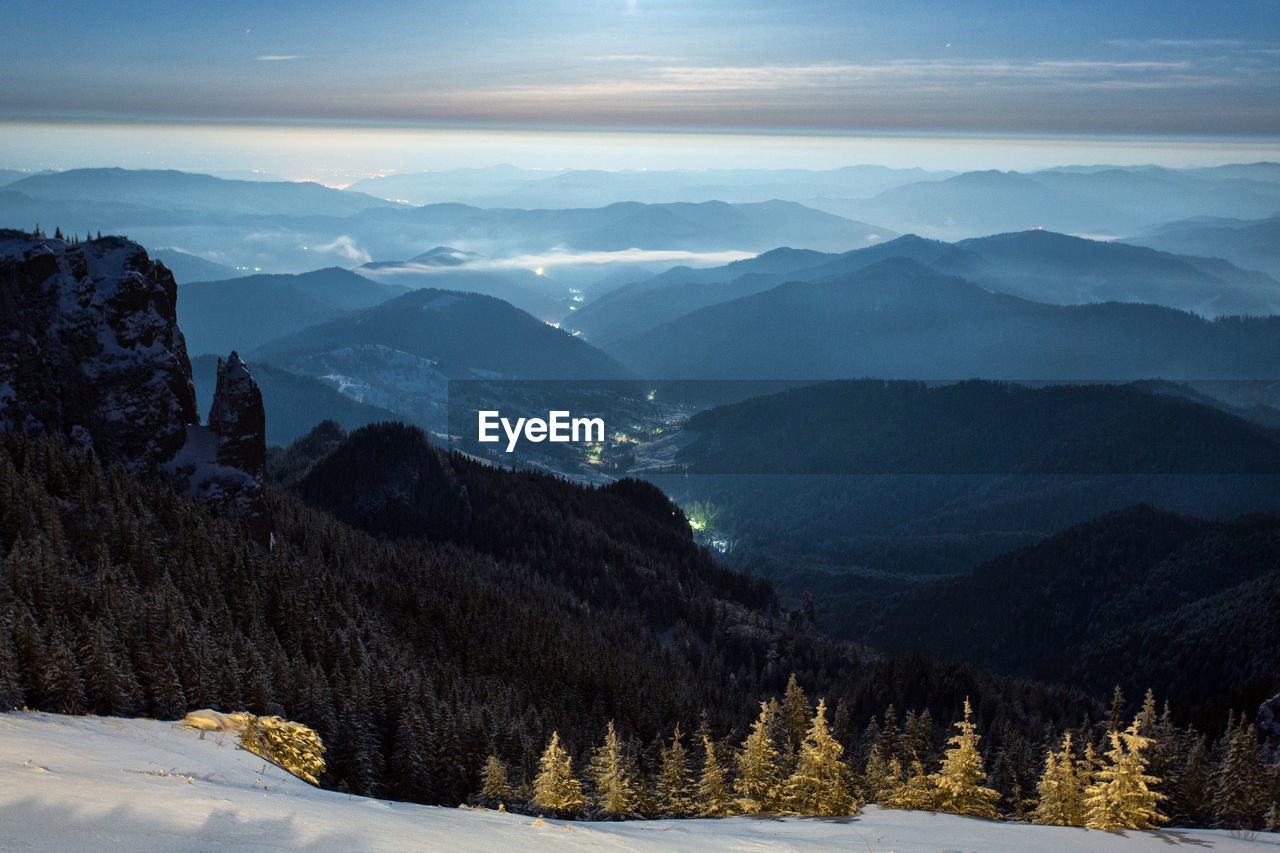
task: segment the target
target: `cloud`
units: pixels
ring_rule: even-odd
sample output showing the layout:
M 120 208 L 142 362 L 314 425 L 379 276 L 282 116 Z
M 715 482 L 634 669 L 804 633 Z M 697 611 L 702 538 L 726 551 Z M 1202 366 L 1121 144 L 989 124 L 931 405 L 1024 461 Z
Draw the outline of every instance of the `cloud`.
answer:
M 359 248 L 352 237 L 345 235 L 341 235 L 329 244 L 313 246 L 315 251 L 336 253 L 341 257 L 355 264 L 369 263 L 372 259 L 369 253 Z
M 640 70 L 628 76 L 567 83 L 542 82 L 457 93 L 467 98 L 504 103 L 566 103 L 581 99 L 629 98 L 634 99 L 741 93 L 778 93 L 830 90 L 861 91 L 873 90 L 950 90 L 975 85 L 1021 88 L 1040 86 L 1175 88 L 1222 85 L 1231 82 L 1231 74 L 1187 60 L 1041 60 L 1037 61 L 905 59 L 876 63 L 722 66 L 664 65 Z
M 304 58 L 302 55 L 262 55 L 255 58 L 258 61 L 263 61 L 274 62 L 296 60 Z
M 473 271 L 530 270 L 539 268 L 552 269 L 558 266 L 597 265 L 616 263 L 666 263 L 693 266 L 716 266 L 748 258 L 755 257 L 756 253 L 740 251 L 696 252 L 677 250 L 646 250 L 633 248 L 619 251 L 596 251 L 574 252 L 566 250 L 555 250 L 545 253 L 520 255 L 508 258 L 486 258 L 469 261 L 460 268 Z M 393 267 L 386 267 L 362 271 L 365 276 L 374 277 L 410 274 L 446 274 L 455 272 L 461 267 L 414 263 L 408 263 Z
M 1243 47 L 1246 43 L 1239 39 L 1208 38 L 1204 39 L 1172 39 L 1151 38 L 1147 39 L 1114 39 L 1104 42 L 1109 45 L 1128 49 L 1141 48 L 1211 49 L 1232 48 Z

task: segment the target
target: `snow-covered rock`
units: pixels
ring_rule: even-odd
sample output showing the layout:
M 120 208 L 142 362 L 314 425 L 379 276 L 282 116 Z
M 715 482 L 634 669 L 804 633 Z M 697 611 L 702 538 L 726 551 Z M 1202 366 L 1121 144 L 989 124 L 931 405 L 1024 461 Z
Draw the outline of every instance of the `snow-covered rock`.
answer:
M 154 470 L 177 453 L 186 441 L 186 424 L 197 422 L 196 399 L 184 340 L 176 322 L 177 286 L 165 266 L 151 261 L 141 246 L 115 236 L 78 244 L 0 230 L 0 389 L 0 424 L 10 428 L 59 431 L 73 443 L 88 443 L 104 459 L 121 461 L 130 468 Z
M 0 714 L 0 850 L 121 851 L 222 850 L 251 851 L 565 851 L 865 851 L 869 853 L 1159 853 L 1180 849 L 1235 853 L 1274 853 L 1280 849 L 1280 834 L 1261 833 L 1251 840 L 1213 829 L 1109 832 L 1065 827 L 1044 827 L 921 812 L 868 809 L 858 817 L 833 819 L 754 817 L 590 823 L 541 819 L 499 812 L 432 807 L 364 798 L 316 788 L 238 747 L 233 733 L 199 731 L 180 722 L 16 713 Z
M 102 460 L 121 462 L 131 470 L 172 475 L 176 487 L 246 517 L 254 540 L 266 544 L 270 534 L 263 490 L 265 471 L 265 422 L 261 394 L 243 362 L 235 353 L 221 367 L 208 427 L 200 426 L 185 339 L 177 324 L 177 285 L 165 265 L 151 260 L 142 246 L 117 236 L 77 243 L 0 229 L 0 428 L 59 432 L 73 445 L 91 448 Z

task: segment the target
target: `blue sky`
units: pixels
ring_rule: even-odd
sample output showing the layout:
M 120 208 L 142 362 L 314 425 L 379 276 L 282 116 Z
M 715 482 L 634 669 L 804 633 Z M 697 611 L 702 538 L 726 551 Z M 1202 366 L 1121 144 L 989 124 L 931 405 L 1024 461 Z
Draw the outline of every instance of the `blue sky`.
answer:
M 331 2 L 66 2 L 48 5 L 18 0 L 4 14 L 10 34 L 0 60 L 0 121 L 35 121 L 355 123 L 415 126 L 826 133 L 1104 134 L 1132 137 L 1280 138 L 1280 2 L 1100 2 L 860 0 L 761 3 L 750 0 L 490 0 L 356 4 Z

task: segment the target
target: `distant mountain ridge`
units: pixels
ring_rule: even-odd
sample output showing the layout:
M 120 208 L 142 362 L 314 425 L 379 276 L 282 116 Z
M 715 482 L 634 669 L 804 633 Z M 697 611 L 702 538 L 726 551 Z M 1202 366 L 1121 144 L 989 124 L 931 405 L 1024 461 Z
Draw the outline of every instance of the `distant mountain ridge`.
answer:
M 907 235 L 873 246 L 836 254 L 779 249 L 725 266 L 695 270 L 677 266 L 655 277 L 625 285 L 591 302 L 565 322 L 567 327 L 580 331 L 591 341 L 608 347 L 702 308 L 771 289 L 786 282 L 814 282 L 866 268 L 882 260 L 902 257 L 992 290 L 1047 304 L 1068 305 L 1113 301 L 1161 305 L 1211 316 L 1240 314 L 1267 315 L 1280 313 L 1280 282 L 1263 274 L 1242 270 L 1222 260 L 1156 252 L 1129 245 L 1084 239 L 1040 230 L 1033 230 L 964 240 L 954 244 Z
M 1274 164 L 1258 164 L 1230 170 L 1178 170 L 1155 167 L 1115 167 L 1095 169 L 1052 169 L 1026 173 L 993 170 L 963 173 L 943 180 L 917 182 L 888 189 L 870 198 L 830 200 L 814 206 L 845 216 L 879 222 L 890 228 L 951 240 L 1034 227 L 1067 233 L 1127 236 L 1161 222 L 1195 216 L 1230 216 L 1252 218 L 1271 215 L 1280 209 L 1280 184 L 1273 179 Z
M 517 378 L 625 378 L 629 372 L 610 356 L 498 299 L 483 295 L 425 288 L 416 290 L 371 308 L 277 339 L 253 351 L 254 357 L 287 366 L 291 359 L 354 346 L 379 345 L 439 363 L 440 369 L 451 375 L 473 376 L 477 370 Z
M 1109 303 L 1069 306 L 1046 305 L 992 292 L 957 277 L 944 275 L 908 259 L 892 258 L 860 270 L 814 282 L 794 282 L 701 309 L 609 347 L 609 351 L 640 373 L 663 378 L 845 378 L 865 376 L 926 379 L 1000 378 L 1078 380 L 1164 378 L 1263 378 L 1276 375 L 1280 365 L 1280 318 L 1206 321 L 1194 315 L 1152 305 Z
M 485 247 L 502 243 L 517 250 L 540 251 L 558 247 L 580 251 L 622 251 L 633 248 L 699 251 L 744 250 L 762 251 L 782 243 L 829 251 L 867 245 L 897 235 L 876 226 L 804 207 L 796 202 L 774 200 L 747 204 L 719 202 L 648 204 L 621 201 L 601 208 L 549 209 L 482 208 L 454 203 L 431 204 L 409 209 L 366 210 L 362 218 L 388 226 L 429 229 L 437 239 L 486 251 Z
M 334 215 L 348 215 L 370 208 L 394 207 L 394 203 L 360 193 L 335 190 L 313 182 L 227 180 L 206 175 L 170 170 L 128 170 L 120 168 L 90 168 L 36 175 L 18 180 L 5 188 L 32 198 L 60 201 L 120 203 L 179 210 L 193 207 L 237 214 L 278 215 L 313 215 L 321 211 Z
M 983 667 L 1033 678 L 1068 681 L 1097 691 L 1117 682 L 1134 692 L 1143 688 L 1131 681 L 1135 672 L 1192 702 L 1249 691 L 1266 696 L 1278 675 L 1273 648 L 1280 639 L 1280 622 L 1274 609 L 1256 605 L 1273 600 L 1280 589 L 1280 519 L 1274 512 L 1217 523 L 1138 506 L 1078 526 L 980 566 L 971 576 L 938 582 L 903 596 L 885 610 L 867 639 L 890 650 L 913 647 L 952 654 Z
M 1148 232 L 1129 238 L 1125 242 L 1154 248 L 1159 250 L 1189 252 L 1199 255 L 1225 258 L 1242 267 L 1260 270 L 1274 277 L 1280 277 L 1280 214 L 1261 219 L 1249 220 L 1202 217 L 1165 224 Z
M 1280 430 L 1267 429 L 1206 405 L 1128 385 L 1052 385 L 1040 388 L 973 380 L 933 388 L 922 383 L 854 380 L 811 385 L 695 414 L 683 429 L 695 438 L 677 456 L 694 473 L 805 474 L 1280 474 Z
M 220 281 L 193 282 L 179 287 L 178 309 L 179 319 L 187 337 L 189 351 L 194 354 L 225 352 L 231 349 L 252 350 L 268 342 L 316 324 L 329 321 L 349 312 L 374 306 L 406 292 L 406 288 L 379 283 L 341 268 L 328 268 L 297 275 L 256 275 Z

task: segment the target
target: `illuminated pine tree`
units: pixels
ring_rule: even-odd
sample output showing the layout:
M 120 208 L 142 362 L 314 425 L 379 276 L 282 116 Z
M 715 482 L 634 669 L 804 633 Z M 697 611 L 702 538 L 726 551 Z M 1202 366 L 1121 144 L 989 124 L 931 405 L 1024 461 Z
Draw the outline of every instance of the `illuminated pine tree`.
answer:
M 933 777 L 926 773 L 919 758 L 913 756 L 904 780 L 883 798 L 880 804 L 884 807 L 907 810 L 931 811 L 936 809 L 938 796 Z M 895 770 L 901 772 L 901 766 L 895 755 L 893 763 Z
M 1253 727 L 1243 722 L 1226 734 L 1227 746 L 1215 780 L 1213 810 L 1216 824 L 1231 829 L 1254 829 L 1262 822 L 1268 799 L 1264 768 L 1261 760 L 1260 749 Z
M 511 797 L 512 791 L 508 779 L 507 770 L 502 761 L 496 755 L 490 754 L 487 759 L 482 771 L 482 787 L 481 796 L 490 800 L 503 801 Z
M 940 771 L 933 777 L 937 792 L 936 809 L 945 813 L 972 815 L 992 819 L 998 817 L 994 804 L 999 798 L 999 793 L 980 784 L 986 778 L 982 757 L 976 748 L 980 738 L 976 733 L 969 701 L 966 697 L 963 720 L 954 724 L 958 731 L 948 742 L 952 747 L 946 751 Z
M 881 803 L 884 796 L 890 792 L 897 783 L 896 778 L 891 785 L 891 761 L 885 755 L 881 744 L 877 742 L 873 744 L 868 754 L 864 774 L 864 788 L 867 799 L 872 802 Z M 895 755 L 892 760 L 897 760 Z
M 1086 792 L 1085 804 L 1087 809 L 1085 824 L 1090 828 L 1107 830 L 1122 829 L 1152 829 L 1169 820 L 1157 810 L 1158 803 L 1165 797 L 1149 788 L 1161 780 L 1146 773 L 1146 760 L 1141 753 L 1152 744 L 1152 740 L 1140 734 L 1140 719 L 1136 718 L 1124 732 L 1110 731 L 1111 749 L 1107 751 L 1107 764 L 1095 772 L 1095 779 Z
M 579 812 L 584 804 L 580 782 L 573 776 L 571 759 L 561 746 L 557 732 L 553 732 L 551 739 L 540 760 L 540 771 L 535 779 L 533 801 L 539 807 L 570 816 Z
M 604 744 L 595 750 L 590 763 L 590 774 L 595 790 L 595 801 L 600 811 L 609 816 L 622 816 L 631 812 L 635 803 L 635 793 L 634 776 L 627 751 L 615 729 L 611 720 L 608 724 Z
M 723 817 L 729 813 L 730 795 L 726 771 L 723 765 L 719 762 L 714 744 L 708 736 L 704 733 L 703 740 L 705 754 L 702 770 L 697 788 L 697 813 L 705 817 Z
M 670 748 L 664 745 L 661 752 L 661 762 L 657 784 L 657 806 L 660 813 L 678 817 L 694 813 L 693 793 L 687 766 L 687 751 L 682 741 L 683 736 L 677 723 L 673 733 Z
M 1038 784 L 1039 802 L 1034 813 L 1034 823 L 1044 825 L 1083 826 L 1085 819 L 1084 799 L 1086 783 L 1081 770 L 1072 753 L 1072 737 L 1069 731 L 1064 738 L 1061 751 L 1056 753 L 1050 748 L 1045 763 L 1045 770 Z
M 896 802 L 900 791 L 905 785 L 907 780 L 900 759 L 895 755 L 890 758 L 880 788 L 880 792 L 876 801 L 878 805 L 889 807 L 889 803 Z
M 825 816 L 855 814 L 859 808 L 850 791 L 847 778 L 848 772 L 842 759 L 843 747 L 832 735 L 826 721 L 825 700 L 819 700 L 811 725 L 800 747 L 797 767 L 787 784 L 789 807 L 798 813 Z
M 737 757 L 738 775 L 734 788 L 737 797 L 736 811 L 749 814 L 772 811 L 777 807 L 780 793 L 776 750 L 769 733 L 775 722 L 775 709 L 768 703 L 762 701 L 760 715 L 745 740 Z

